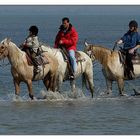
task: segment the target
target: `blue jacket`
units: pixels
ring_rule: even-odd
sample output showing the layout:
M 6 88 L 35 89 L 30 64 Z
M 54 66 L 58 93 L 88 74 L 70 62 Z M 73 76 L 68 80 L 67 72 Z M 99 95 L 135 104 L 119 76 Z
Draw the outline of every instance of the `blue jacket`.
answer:
M 137 45 L 140 44 L 140 36 L 138 32 L 134 32 L 128 31 L 128 32 L 124 34 L 124 35 L 121 39 L 123 42 L 124 43 L 123 48 L 125 50 L 133 48 Z

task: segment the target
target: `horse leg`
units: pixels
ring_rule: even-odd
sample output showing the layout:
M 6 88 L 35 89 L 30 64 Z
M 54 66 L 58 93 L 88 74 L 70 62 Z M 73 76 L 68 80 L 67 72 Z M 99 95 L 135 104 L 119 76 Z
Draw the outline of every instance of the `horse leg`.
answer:
M 119 90 L 120 95 L 122 95 L 123 97 L 124 93 L 124 80 L 121 78 L 120 77 L 117 81 Z
M 17 99 L 19 96 L 20 91 L 20 87 L 19 84 L 20 86 L 20 81 L 15 79 L 13 79 L 14 84 L 15 88 L 15 94 Z
M 49 84 L 49 80 L 45 77 L 43 80 L 43 82 L 48 92 L 50 89 Z
M 76 80 L 71 79 L 73 80 L 70 80 L 71 91 L 72 93 L 70 94 L 74 97 L 72 98 L 77 98 L 76 90 L 75 81 Z
M 29 93 L 29 97 L 33 100 L 34 98 L 32 86 L 32 81 L 31 80 L 27 80 L 26 84 L 27 84 L 28 89 Z
M 52 83 L 53 83 L 52 87 L 52 91 L 55 92 L 56 91 L 57 79 L 57 75 L 55 73 L 52 78 Z
M 54 77 L 51 73 L 48 86 L 49 89 L 47 89 L 54 92 L 56 90 L 52 87 L 56 87 L 53 85 L 55 85 L 54 81 Z
M 60 94 L 62 90 L 61 91 L 61 87 L 63 80 L 63 75 L 59 74 L 61 75 L 57 75 L 56 78 L 56 92 L 57 90 Z
M 82 79 L 85 78 L 87 80 L 91 94 L 91 95 L 93 99 L 94 88 L 93 77 L 93 72 L 89 73 L 83 73 Z M 84 81 L 83 79 L 82 81 Z M 85 82 L 86 82 L 86 81 L 85 80 Z
M 76 88 L 75 84 L 75 80 L 70 80 L 71 90 L 73 92 L 74 92 Z
M 109 80 L 107 77 L 107 73 L 106 75 L 105 69 L 102 69 L 102 71 L 106 81 L 107 90 L 107 94 L 111 94 L 112 92 L 112 80 Z
M 61 91 L 61 86 L 63 82 L 63 76 L 61 75 L 59 76 L 58 85 L 58 91 L 61 92 L 62 90 Z
M 43 80 L 43 82 L 47 90 L 48 91 L 52 91 L 52 84 L 51 81 L 52 83 L 51 77 L 52 79 L 51 75 L 53 75 L 49 72 L 45 77 Z
M 53 91 L 54 93 L 54 83 L 55 85 L 53 77 L 51 73 L 49 73 L 43 80 L 43 82 L 48 92 L 49 91 Z
M 106 78 L 106 82 L 107 90 L 107 94 L 112 94 L 112 81 Z

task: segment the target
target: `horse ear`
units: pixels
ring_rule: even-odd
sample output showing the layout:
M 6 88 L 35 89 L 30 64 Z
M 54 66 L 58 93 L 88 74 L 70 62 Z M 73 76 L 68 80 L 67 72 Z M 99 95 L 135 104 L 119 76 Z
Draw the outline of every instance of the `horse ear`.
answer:
M 6 38 L 7 45 L 8 44 L 11 42 L 11 38 Z
M 85 46 L 87 46 L 88 48 L 89 45 L 86 41 L 84 42 Z

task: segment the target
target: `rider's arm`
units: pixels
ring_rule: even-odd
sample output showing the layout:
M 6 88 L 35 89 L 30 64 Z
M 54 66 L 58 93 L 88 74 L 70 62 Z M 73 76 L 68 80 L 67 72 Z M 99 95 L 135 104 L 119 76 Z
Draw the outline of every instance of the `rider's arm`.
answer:
M 131 54 L 135 53 L 133 52 L 138 49 L 139 47 L 140 49 L 140 45 L 137 45 L 137 46 L 129 50 L 129 53 Z
M 31 48 L 34 48 L 35 46 L 35 48 L 40 46 L 39 45 L 38 37 L 37 36 L 35 37 L 29 37 L 27 40 L 26 45 Z
M 120 38 L 116 43 L 117 45 L 121 45 L 123 43 L 127 40 L 127 37 L 125 33 L 123 36 L 123 37 Z
M 28 47 L 31 47 L 33 43 L 32 44 L 32 39 L 33 38 L 29 37 L 24 41 L 24 45 Z
M 140 48 L 140 44 L 139 44 L 133 49 L 135 50 L 139 48 Z
M 140 48 L 140 35 L 138 33 L 137 36 L 137 44 L 136 42 L 137 45 L 133 48 L 129 50 L 130 51 L 128 52 L 133 54 L 135 50 L 138 50 L 136 49 Z
M 69 39 L 62 38 L 62 40 L 61 38 L 62 44 L 66 45 L 66 47 L 68 47 L 72 45 L 75 45 L 77 43 L 78 39 L 78 33 L 74 30 L 73 30 Z

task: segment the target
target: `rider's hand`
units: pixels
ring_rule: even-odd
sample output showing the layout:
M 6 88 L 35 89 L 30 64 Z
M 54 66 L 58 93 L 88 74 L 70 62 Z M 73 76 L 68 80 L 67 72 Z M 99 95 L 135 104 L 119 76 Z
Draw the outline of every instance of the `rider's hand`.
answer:
M 134 54 L 135 49 L 133 48 L 129 50 L 130 55 L 131 54 Z
M 123 41 L 121 39 L 117 41 L 116 44 L 117 45 L 119 45 L 123 43 Z
M 59 44 L 62 45 L 63 43 L 62 39 L 61 41 L 60 39 Z

